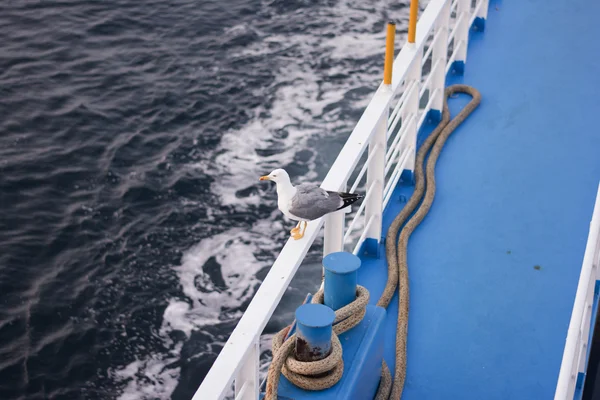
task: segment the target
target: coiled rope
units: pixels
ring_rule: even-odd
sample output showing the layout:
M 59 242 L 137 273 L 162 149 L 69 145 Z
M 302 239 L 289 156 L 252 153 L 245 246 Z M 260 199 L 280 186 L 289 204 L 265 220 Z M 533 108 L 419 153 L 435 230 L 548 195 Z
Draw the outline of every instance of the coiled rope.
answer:
M 357 285 L 357 295 L 354 301 L 336 311 L 332 335 L 332 351 L 327 357 L 321 360 L 309 362 L 298 361 L 293 352 L 296 334 L 291 335 L 288 339 L 283 341 L 289 331 L 290 325 L 277 333 L 272 340 L 273 359 L 268 370 L 265 400 L 276 400 L 280 372 L 293 384 L 305 390 L 323 390 L 335 385 L 341 378 L 343 374 L 342 348 L 339 340 L 338 335 L 351 329 L 360 323 L 366 313 L 366 309 L 370 296 L 368 290 L 362 286 Z M 324 294 L 322 287 L 313 297 L 311 303 L 323 304 Z
M 481 95 L 475 88 L 460 84 L 447 87 L 444 94 L 442 118 L 439 124 L 422 145 L 416 156 L 414 176 L 415 180 L 415 191 L 405 206 L 392 223 L 386 234 L 386 256 L 388 264 L 388 280 L 377 305 L 386 309 L 399 285 L 399 297 L 398 320 L 396 335 L 396 349 L 395 372 L 393 383 L 389 369 L 384 360 L 382 364 L 382 375 L 375 400 L 400 400 L 403 391 L 406 373 L 406 351 L 409 304 L 409 290 L 407 256 L 407 246 L 409 237 L 431 208 L 435 193 L 435 166 L 440 153 L 448 137 L 473 111 L 480 103 Z M 336 312 L 332 337 L 332 351 L 329 356 L 322 360 L 311 362 L 301 362 L 295 359 L 293 352 L 295 334 L 283 341 L 291 326 L 283 329 L 275 335 L 272 342 L 273 348 L 273 359 L 269 367 L 265 400 L 276 400 L 280 373 L 297 386 L 307 390 L 322 390 L 330 387 L 339 381 L 343 373 L 342 351 L 338 335 L 356 326 L 364 316 L 370 293 L 363 286 L 358 286 L 356 300 Z M 470 95 L 472 99 L 455 118 L 451 119 L 447 99 L 455 93 L 464 93 Z M 313 298 L 312 303 L 323 303 L 323 289 L 321 288 Z M 421 201 L 420 206 L 404 226 L 397 241 L 399 230 Z M 429 153 L 424 177 L 423 171 L 424 161 Z

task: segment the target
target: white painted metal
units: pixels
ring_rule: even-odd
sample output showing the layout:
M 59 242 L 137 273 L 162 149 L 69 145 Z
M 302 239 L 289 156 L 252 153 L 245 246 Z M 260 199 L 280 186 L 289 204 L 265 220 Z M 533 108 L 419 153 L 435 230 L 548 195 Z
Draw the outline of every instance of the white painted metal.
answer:
M 365 239 L 368 231 L 369 231 L 369 229 L 375 221 L 376 220 L 375 216 L 371 216 L 369 219 L 361 236 L 357 242 L 353 250 L 353 254 L 357 255 L 360 248 L 361 244 Z
M 595 285 L 595 279 L 590 279 L 589 286 L 587 290 L 588 298 L 585 303 L 584 313 L 581 330 L 582 335 L 581 340 L 581 345 L 579 353 L 578 362 L 578 372 L 585 372 L 587 363 L 587 352 L 589 340 L 589 336 L 592 313 L 593 301 L 593 293 Z M 588 295 L 592 292 L 592 296 Z
M 401 150 L 406 148 L 405 144 L 408 136 L 406 133 L 411 127 L 414 122 L 416 121 L 416 117 L 413 115 L 406 119 L 399 133 L 397 138 L 399 142 L 394 142 L 388 151 L 388 155 L 386 155 L 386 164 L 384 172 L 386 176 L 389 171 L 394 165 L 394 161 L 399 154 L 401 154 Z
M 259 345 L 259 338 L 256 338 L 253 344 L 250 348 L 247 355 L 235 377 L 235 400 L 254 400 L 258 398 L 259 392 L 259 358 L 260 354 Z
M 343 241 L 345 217 L 345 212 L 341 210 L 339 211 L 325 216 L 324 241 L 323 252 L 324 257 L 329 254 L 335 252 L 343 251 Z
M 370 161 L 374 156 L 378 155 L 378 152 L 376 151 L 377 147 L 376 145 L 372 150 L 371 148 L 367 158 L 367 159 L 364 164 L 355 181 L 349 192 L 354 193 L 360 183 L 361 182 L 365 172 L 366 172 L 369 165 Z
M 482 12 L 482 8 L 484 8 L 484 5 L 487 7 L 487 4 L 484 4 L 485 2 L 483 1 L 481 1 L 476 4 L 474 11 L 473 11 L 469 20 L 469 26 L 471 26 L 476 18 L 479 17 Z
M 487 19 L 489 4 L 489 0 L 480 0 L 482 1 L 478 1 L 478 7 L 480 3 L 481 5 L 481 6 L 478 12 L 474 12 L 477 16 L 478 17 L 485 19 Z
M 568 331 L 554 399 L 559 400 L 573 399 L 577 381 L 578 373 L 585 373 L 586 359 L 588 352 L 588 342 L 590 334 L 591 313 L 593 302 L 595 284 L 598 278 L 598 270 L 600 262 L 600 186 L 599 185 L 591 222 L 581 271 Z
M 447 75 L 449 71 L 452 67 L 452 65 L 456 58 L 458 54 L 458 53 L 463 45 L 463 44 L 461 41 L 454 49 L 454 51 L 447 63 L 445 71 L 445 72 Z
M 423 48 L 421 47 L 411 46 L 414 51 L 413 62 L 410 67 L 407 77 L 407 82 L 412 85 L 414 85 L 413 93 L 407 98 L 408 107 L 407 108 L 407 118 L 411 117 L 418 118 L 419 105 L 420 101 L 420 88 L 422 68 L 421 60 L 423 52 Z M 416 149 L 417 135 L 419 127 L 417 124 L 411 124 L 409 129 L 406 132 L 407 138 L 406 145 Z M 406 167 L 407 170 L 414 171 L 416 154 L 414 152 L 408 156 Z
M 439 31 L 436 26 L 435 30 L 435 34 L 428 48 L 423 56 L 421 61 L 422 67 L 424 66 L 431 55 L 434 47 L 434 44 L 439 40 L 440 36 L 440 31 Z M 440 19 L 438 17 L 438 23 Z
M 455 47 L 460 42 L 459 39 L 456 39 L 456 36 L 459 31 L 460 30 L 462 25 L 462 21 L 466 19 L 464 14 L 460 14 L 458 18 L 455 21 L 454 27 L 453 28 L 448 35 L 447 44 L 449 47 L 452 42 L 454 39 L 455 45 Z
M 397 124 L 402 118 L 403 122 L 401 128 L 401 129 L 395 136 L 392 143 L 389 148 L 386 155 L 386 167 L 389 162 L 390 157 L 396 144 L 404 134 L 406 130 L 406 116 L 407 114 L 406 109 L 409 103 L 404 100 L 413 94 L 412 93 L 416 90 L 416 86 L 413 81 L 413 83 L 407 86 L 403 94 L 403 98 L 401 98 L 402 103 L 399 102 L 400 107 L 397 108 L 397 113 L 392 125 L 389 131 L 395 130 Z M 387 175 L 387 169 L 386 172 Z
M 430 95 L 429 99 L 424 109 L 420 110 L 419 111 L 420 118 L 419 119 L 417 126 L 422 126 L 426 117 L 427 117 L 427 113 L 432 109 L 432 105 L 436 98 L 441 97 L 442 97 L 442 93 L 440 93 L 439 89 L 435 89 L 437 90 L 432 91 Z M 435 65 L 439 67 L 439 64 Z
M 399 161 L 391 176 L 390 181 L 386 185 L 384 192 L 384 207 L 387 206 L 394 188 L 399 180 L 401 176 L 401 172 L 406 168 L 407 163 L 410 154 L 414 152 L 414 148 L 406 148 L 399 158 Z
M 364 227 L 365 237 L 374 239 L 379 243 L 381 238 L 383 205 L 383 179 L 385 167 L 385 160 L 387 140 L 387 125 L 389 114 L 389 107 L 386 107 L 380 119 L 377 123 L 375 134 L 369 146 L 369 165 L 367 171 L 367 187 L 374 192 L 366 202 L 365 213 L 365 220 L 370 221 L 373 219 L 372 223 Z
M 457 5 L 459 0 L 454 0 L 451 2 L 450 11 L 451 13 L 455 12 L 457 8 Z
M 439 60 L 437 61 L 432 63 L 433 65 L 430 71 L 425 80 L 421 85 L 421 87 L 419 93 L 419 98 L 421 99 L 424 95 L 426 91 L 431 90 L 430 85 L 431 87 L 432 78 L 434 74 L 437 69 L 441 64 Z
M 455 49 L 459 42 L 462 44 L 455 58 L 456 61 L 461 61 L 466 63 L 467 57 L 467 49 L 468 37 L 470 26 L 471 0 L 458 0 L 457 10 L 458 18 L 460 22 L 457 27 L 458 28 L 456 34 L 454 42 Z
M 437 39 L 432 45 L 433 50 L 432 59 L 432 63 L 440 62 L 441 67 L 429 73 L 432 75 L 432 89 L 438 91 L 442 94 L 435 97 L 437 98 L 432 103 L 432 108 L 436 110 L 442 110 L 446 75 L 445 68 L 447 60 L 447 56 L 448 50 L 447 46 L 450 15 L 450 3 L 446 2 L 441 11 L 436 23 L 435 27 Z
M 405 99 L 409 92 L 410 88 L 405 86 L 401 96 L 389 118 L 388 128 L 388 138 L 392 134 L 396 124 L 399 120 L 401 112 L 400 109 L 405 103 Z
M 239 381 L 239 382 L 243 382 L 243 384 L 240 390 L 236 390 L 235 400 L 244 400 L 244 397 L 247 396 L 248 391 L 248 387 L 252 384 L 251 381 L 245 380 L 247 381 Z M 235 382 L 237 387 L 238 382 L 238 378 L 236 378 Z
M 364 239 L 368 237 L 379 239 L 381 235 L 381 216 L 404 169 L 413 169 L 416 147 L 416 133 L 420 127 L 419 116 L 423 116 L 429 108 L 441 109 L 440 100 L 444 85 L 444 73 L 454 59 L 462 60 L 461 54 L 466 55 L 468 24 L 472 12 L 464 7 L 471 0 L 458 0 L 465 27 L 457 32 L 459 39 L 464 41 L 464 49 L 455 43 L 453 56 L 449 61 L 445 61 L 448 45 L 447 41 L 450 23 L 457 18 L 450 18 L 451 0 L 431 0 L 417 23 L 415 44 L 403 46 L 393 64 L 392 84 L 379 86 L 322 183 L 321 187 L 330 190 L 344 190 L 347 183 L 367 149 L 369 153 L 365 165 L 352 186 L 354 191 L 366 177 L 365 187 L 367 194 L 344 235 L 345 212 L 339 212 L 308 224 L 304 238 L 297 241 L 290 238 L 287 242 L 193 398 L 193 400 L 218 400 L 228 393 L 234 380 L 237 400 L 257 399 L 259 387 L 258 362 L 260 351 L 258 341 L 264 328 L 324 223 L 324 253 L 341 250 L 343 245 L 353 241 L 352 230 L 359 226 L 357 218 L 365 222 L 360 237 L 353 243 L 354 252 L 358 251 Z M 433 34 L 432 49 L 426 54 L 432 57 L 432 76 L 427 82 L 431 87 L 430 101 L 424 110 L 419 107 L 422 95 L 420 88 L 425 43 Z M 487 2 L 478 9 L 479 15 L 487 11 Z M 394 133 L 398 123 L 402 124 L 401 129 Z M 389 170 L 392 174 L 385 180 Z M 399 97 L 399 102 L 391 103 Z M 388 139 L 392 143 L 388 148 Z
M 378 192 L 381 185 L 381 180 L 376 181 L 371 183 L 367 190 L 365 197 L 361 205 L 357 211 L 357 214 L 360 214 L 368 203 L 370 203 L 373 195 L 377 190 Z M 350 234 L 353 230 L 354 226 L 357 222 L 359 218 L 354 218 L 351 222 L 345 235 L 343 241 L 344 243 L 348 242 Z

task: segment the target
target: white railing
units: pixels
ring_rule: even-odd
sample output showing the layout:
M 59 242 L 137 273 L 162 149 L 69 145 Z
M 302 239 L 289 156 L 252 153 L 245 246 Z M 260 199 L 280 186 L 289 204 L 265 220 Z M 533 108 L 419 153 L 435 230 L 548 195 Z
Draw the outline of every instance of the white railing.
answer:
M 554 400 L 573 400 L 579 374 L 585 374 L 587 366 L 588 347 L 590 336 L 592 315 L 595 286 L 600 277 L 600 186 L 599 186 L 591 221 L 584 257 L 565 345 Z
M 321 186 L 329 190 L 348 190 L 348 180 L 354 179 L 349 191 L 359 190 L 366 195 L 344 234 L 345 212 L 341 211 L 309 223 L 304 238 L 297 241 L 289 239 L 194 396 L 192 400 L 217 400 L 224 396 L 235 381 L 235 400 L 257 400 L 259 391 L 259 337 L 324 223 L 324 254 L 343 250 L 345 245 L 353 245 L 353 252 L 357 253 L 365 238 L 371 238 L 379 242 L 382 232 L 382 214 L 404 170 L 414 170 L 418 130 L 430 109 L 441 110 L 446 74 L 454 61 L 466 62 L 469 27 L 476 16 L 486 19 L 488 0 L 477 0 L 473 6 L 471 0 L 431 0 L 417 23 L 415 44 L 405 44 L 394 61 L 391 85 L 380 85 L 325 178 Z M 351 233 L 363 229 L 358 241 Z

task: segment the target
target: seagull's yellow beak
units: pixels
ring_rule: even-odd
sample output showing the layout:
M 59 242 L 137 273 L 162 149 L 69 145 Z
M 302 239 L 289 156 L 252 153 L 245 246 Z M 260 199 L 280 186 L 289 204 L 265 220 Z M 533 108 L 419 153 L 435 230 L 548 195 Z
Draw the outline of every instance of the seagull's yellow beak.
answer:
M 261 181 L 268 180 L 270 180 L 270 177 L 268 176 L 262 176 L 258 179 Z

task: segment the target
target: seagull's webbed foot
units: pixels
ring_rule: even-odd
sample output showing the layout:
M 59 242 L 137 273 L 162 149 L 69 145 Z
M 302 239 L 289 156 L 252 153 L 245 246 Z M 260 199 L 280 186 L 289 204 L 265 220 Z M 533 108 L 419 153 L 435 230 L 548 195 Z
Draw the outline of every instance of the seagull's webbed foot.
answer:
M 306 221 L 302 221 L 301 221 L 295 229 L 297 230 L 294 232 L 292 232 L 292 237 L 296 240 L 303 238 L 307 226 L 307 222 Z M 302 224 L 302 222 L 304 223 L 304 228 L 300 233 L 300 227 Z
M 296 227 L 291 230 L 290 229 L 290 233 L 292 234 L 292 236 L 296 235 L 299 231 L 300 230 L 301 220 L 296 226 Z

